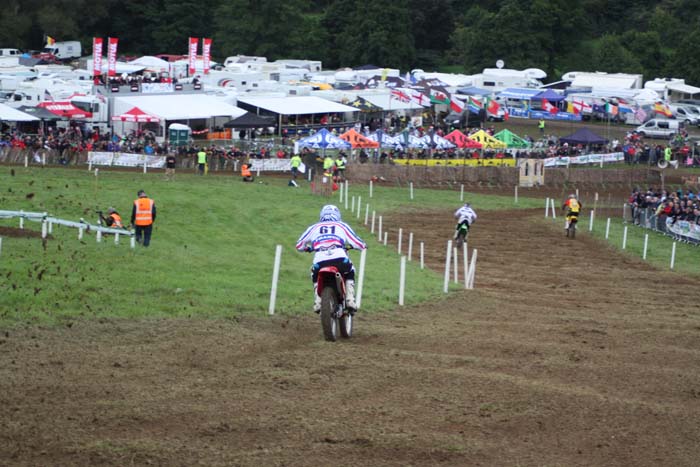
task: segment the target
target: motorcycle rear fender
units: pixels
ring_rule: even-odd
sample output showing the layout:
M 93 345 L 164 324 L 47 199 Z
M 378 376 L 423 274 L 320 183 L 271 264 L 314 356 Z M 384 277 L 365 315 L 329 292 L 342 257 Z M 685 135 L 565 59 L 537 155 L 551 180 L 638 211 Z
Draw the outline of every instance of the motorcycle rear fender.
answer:
M 345 284 L 342 275 L 336 266 L 328 266 L 320 269 L 319 272 L 317 286 L 317 294 L 320 296 L 325 286 L 328 285 L 334 284 L 341 300 L 343 300 L 345 296 Z

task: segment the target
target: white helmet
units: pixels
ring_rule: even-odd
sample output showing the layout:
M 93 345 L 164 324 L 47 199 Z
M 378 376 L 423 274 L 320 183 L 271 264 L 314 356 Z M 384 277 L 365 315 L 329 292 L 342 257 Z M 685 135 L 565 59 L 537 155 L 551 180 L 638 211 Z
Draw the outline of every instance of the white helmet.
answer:
M 333 205 L 325 205 L 320 212 L 320 221 L 333 221 L 337 222 L 341 221 L 341 213 L 337 206 Z
M 569 198 L 574 199 L 576 198 L 576 195 L 575 194 L 571 194 L 570 193 Z

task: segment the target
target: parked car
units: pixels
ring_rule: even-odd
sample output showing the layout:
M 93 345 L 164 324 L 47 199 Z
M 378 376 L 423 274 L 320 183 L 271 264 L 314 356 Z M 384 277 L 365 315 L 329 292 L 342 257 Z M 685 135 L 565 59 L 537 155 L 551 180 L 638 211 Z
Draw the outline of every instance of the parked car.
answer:
M 635 131 L 635 132 L 644 137 L 657 138 L 669 138 L 680 131 L 684 126 L 682 121 L 671 119 L 651 119 L 642 125 L 638 126 Z

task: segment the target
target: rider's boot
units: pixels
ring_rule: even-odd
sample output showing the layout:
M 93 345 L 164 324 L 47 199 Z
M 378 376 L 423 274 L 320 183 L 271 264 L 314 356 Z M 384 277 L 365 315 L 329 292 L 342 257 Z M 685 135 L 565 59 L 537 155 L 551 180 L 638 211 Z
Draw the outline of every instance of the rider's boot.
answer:
M 566 231 L 569 227 L 570 221 L 566 220 L 565 223 L 565 227 L 564 227 Z
M 320 313 L 321 309 L 321 296 L 317 294 L 317 283 L 313 283 L 314 302 L 313 309 L 315 313 Z
M 345 303 L 346 301 L 346 306 L 350 311 L 353 315 L 357 310 L 355 299 L 355 284 L 354 280 L 348 279 L 350 280 L 346 280 L 345 286 L 346 292 Z

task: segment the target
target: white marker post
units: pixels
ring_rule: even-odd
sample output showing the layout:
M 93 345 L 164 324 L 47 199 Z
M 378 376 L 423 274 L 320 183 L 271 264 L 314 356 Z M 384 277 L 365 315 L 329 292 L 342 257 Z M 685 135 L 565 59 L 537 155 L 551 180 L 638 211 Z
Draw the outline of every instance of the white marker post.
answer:
M 374 234 L 375 230 L 375 223 L 376 211 L 372 211 L 371 225 L 371 229 L 370 230 L 371 234 Z
M 469 275 L 468 288 L 470 289 L 474 289 L 475 273 L 477 257 L 478 252 L 477 249 L 473 249 L 470 268 L 469 269 L 470 274 Z
M 356 304 L 358 309 L 360 308 L 363 288 L 366 258 L 366 254 L 367 250 L 365 249 L 361 251 L 358 282 L 357 283 L 356 300 Z
M 400 273 L 399 296 L 399 306 L 404 306 L 404 293 L 405 289 L 406 271 L 406 257 L 401 255 L 400 266 Z
M 42 239 L 45 239 L 47 236 L 48 227 L 47 226 L 47 222 L 46 220 L 42 220 L 41 227 L 41 235 Z
M 131 249 L 135 249 L 136 241 L 135 235 L 134 237 L 133 234 L 130 238 L 130 247 Z
M 386 230 L 384 233 L 384 237 L 383 242 L 384 246 L 387 246 L 388 242 L 388 233 Z
M 412 200 L 414 199 L 414 195 L 413 182 L 410 182 L 409 186 L 410 196 L 410 200 Z
M 591 232 L 593 231 L 594 215 L 594 210 L 591 210 L 590 213 L 589 227 L 589 231 Z
M 145 175 L 147 172 L 147 161 L 146 157 L 144 157 L 143 172 Z
M 518 188 L 517 184 L 514 188 L 514 203 L 517 204 L 518 204 Z
M 420 268 L 421 270 L 424 269 L 424 242 L 420 242 Z
M 676 248 L 677 242 L 674 241 L 672 245 L 671 259 L 670 264 L 670 269 L 674 269 L 675 264 Z
M 269 315 L 274 315 L 277 289 L 281 261 L 282 245 L 277 245 L 276 248 L 274 263 L 271 290 L 269 307 L 268 312 Z
M 551 198 L 551 208 L 552 216 L 553 220 L 556 220 L 556 216 L 555 203 L 553 198 Z
M 459 261 L 458 249 L 455 245 L 453 248 L 453 279 L 454 283 L 459 283 L 458 275 Z M 456 246 L 456 241 L 455 244 Z
M 609 218 L 607 218 L 606 224 L 606 228 L 605 239 L 607 240 L 609 237 L 610 227 L 611 219 Z
M 88 171 L 91 172 L 92 170 L 92 161 L 90 160 L 88 160 Z
M 24 167 L 27 168 L 28 166 L 28 157 L 26 154 L 24 157 Z
M 119 243 L 120 234 L 119 233 L 115 233 L 114 240 L 115 245 L 118 245 Z
M 343 203 L 343 196 L 344 184 L 340 182 L 338 191 L 339 195 L 339 201 L 338 203 L 339 205 Z
M 78 240 L 82 240 L 84 232 L 84 230 L 82 227 L 78 229 Z
M 351 197 L 351 201 L 350 205 L 351 207 L 350 209 L 353 214 L 355 211 L 355 196 L 353 196 Z
M 344 183 L 345 187 L 344 193 L 345 197 L 345 207 L 346 211 L 348 209 L 349 193 L 349 185 L 347 179 Z
M 371 179 L 369 182 L 369 197 L 370 199 L 373 198 L 373 182 Z
M 364 225 L 368 225 L 369 213 L 369 205 L 367 202 L 366 207 L 364 221 Z
M 410 261 L 412 260 L 413 242 L 413 232 L 410 232 L 409 235 L 408 247 L 407 256 L 407 260 Z
M 447 244 L 447 248 L 445 266 L 444 277 L 443 292 L 448 293 L 449 282 L 450 276 L 450 266 L 451 266 L 450 262 L 452 254 L 452 240 L 448 240 Z
M 465 241 L 463 244 L 463 258 L 464 280 L 464 285 L 465 289 L 468 289 L 469 284 L 468 280 L 470 275 L 468 257 L 468 245 Z
M 96 234 L 96 242 L 100 243 L 102 240 L 102 233 L 99 229 Z
M 627 238 L 628 230 L 628 226 L 625 226 L 623 232 L 622 250 L 625 250 L 626 248 Z
M 548 197 L 546 198 L 545 209 L 545 216 L 543 217 L 548 218 L 549 216 L 549 211 L 550 201 L 549 203 L 550 198 Z
M 398 248 L 398 254 L 401 255 L 402 245 L 402 228 L 399 228 L 398 236 L 398 240 L 397 244 Z
M 19 229 L 24 229 L 24 217 L 23 210 L 20 211 L 19 225 Z
M 460 201 L 463 201 L 464 199 L 464 186 L 462 183 L 460 190 Z
M 2 248 L 2 237 L 0 237 L 0 254 L 1 256 Z
M 361 215 L 361 196 L 358 196 L 357 205 L 357 219 L 360 219 Z
M 643 259 L 646 260 L 647 256 L 648 241 L 649 237 L 648 233 L 646 233 L 645 236 L 643 250 Z
M 382 237 L 382 223 L 383 219 L 381 215 L 380 214 L 378 221 L 378 238 L 381 243 Z

